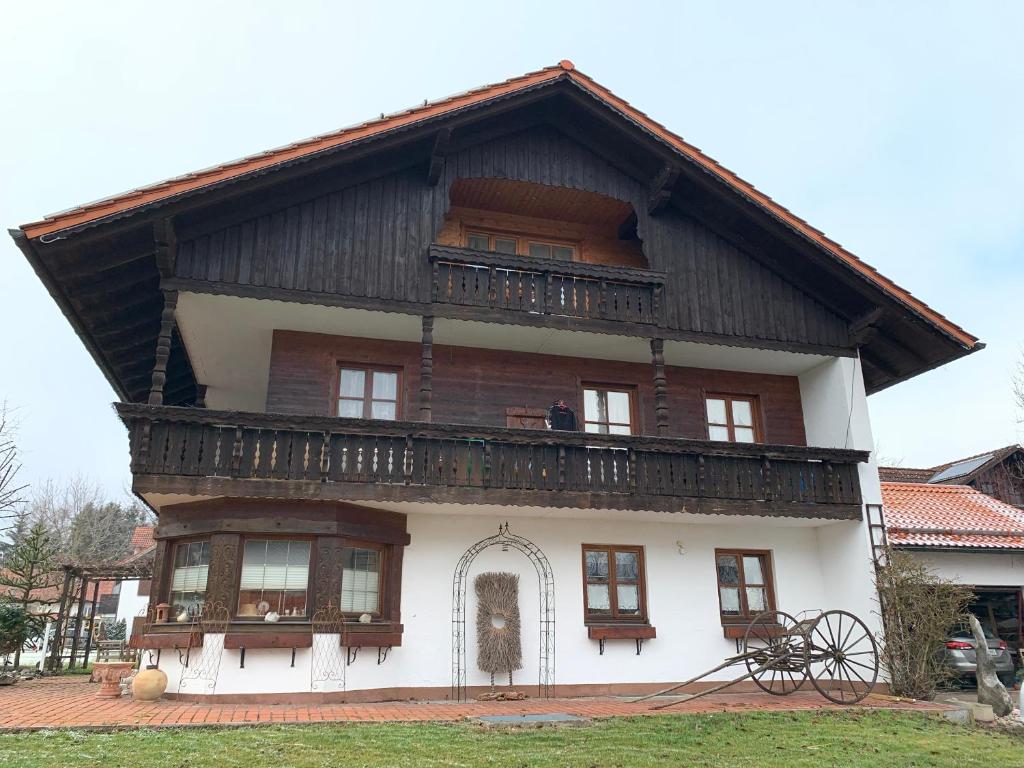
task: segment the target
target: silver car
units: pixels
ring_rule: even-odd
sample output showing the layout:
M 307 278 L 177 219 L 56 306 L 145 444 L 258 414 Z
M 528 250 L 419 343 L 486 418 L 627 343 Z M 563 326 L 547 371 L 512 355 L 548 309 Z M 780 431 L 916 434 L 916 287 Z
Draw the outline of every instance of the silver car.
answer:
M 945 645 L 945 663 L 959 680 L 974 684 L 977 670 L 976 641 L 970 629 L 965 627 L 952 632 Z M 995 637 L 987 627 L 984 631 L 990 654 L 999 678 L 1008 689 L 1015 684 L 1015 674 L 1012 654 L 1007 648 L 1006 642 Z

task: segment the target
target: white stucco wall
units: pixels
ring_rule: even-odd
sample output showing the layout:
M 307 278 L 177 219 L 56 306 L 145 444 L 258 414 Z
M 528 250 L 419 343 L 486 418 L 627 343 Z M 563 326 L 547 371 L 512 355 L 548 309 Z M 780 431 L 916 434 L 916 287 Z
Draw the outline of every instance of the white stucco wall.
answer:
M 959 552 L 922 552 L 914 551 L 914 556 L 922 560 L 941 577 L 972 586 L 1013 587 L 1024 587 L 1024 554 Z
M 859 358 L 834 358 L 819 365 L 799 377 L 807 441 L 809 445 L 872 451 L 870 461 L 859 466 L 859 476 L 863 501 L 867 504 L 881 504 L 881 493 L 867 401 Z M 823 579 L 828 583 L 830 604 L 843 604 L 870 625 L 876 633 L 880 631 L 873 577 L 873 563 L 866 517 L 861 521 L 816 528 Z
M 853 524 L 833 523 L 822 527 L 796 526 L 759 518 L 745 518 L 714 524 L 696 524 L 668 513 L 648 522 L 525 517 L 511 519 L 512 531 L 540 546 L 549 560 L 554 573 L 556 602 L 556 684 L 661 682 L 685 679 L 715 665 L 735 651 L 735 641 L 724 639 L 719 613 L 714 552 L 716 546 L 772 550 L 778 608 L 794 613 L 807 609 L 844 608 L 863 616 L 858 590 L 845 589 L 838 594 L 826 574 L 836 569 L 836 562 L 856 561 L 856 554 L 835 551 L 860 543 Z M 362 648 L 355 662 L 345 670 L 347 690 L 404 687 L 449 687 L 452 679 L 451 611 L 453 570 L 465 549 L 496 532 L 500 520 L 493 516 L 411 514 L 408 521 L 411 541 L 405 552 L 402 595 L 403 644 L 378 666 L 375 648 Z M 649 617 L 659 636 L 646 642 L 639 657 L 632 640 L 608 641 L 602 657 L 597 642 L 588 639 L 583 619 L 582 543 L 642 545 L 645 551 Z M 476 602 L 471 579 L 487 570 L 519 573 L 524 668 L 513 677 L 518 687 L 536 685 L 538 674 L 538 579 L 533 566 L 523 554 L 494 547 L 480 554 L 469 573 L 467 625 L 468 685 L 487 685 L 490 677 L 476 668 L 475 628 Z M 290 650 L 247 650 L 244 670 L 239 668 L 239 651 L 222 652 L 216 694 L 311 691 L 311 651 L 299 649 L 293 669 Z M 179 671 L 176 652 L 164 651 L 160 666 L 171 676 L 170 691 L 176 690 Z M 201 681 L 187 681 L 181 692 L 203 693 Z M 193 664 L 199 663 L 201 651 L 193 651 Z
M 121 583 L 121 590 L 118 601 L 116 620 L 126 620 L 127 632 L 131 632 L 133 619 L 137 616 L 145 615 L 148 606 L 149 596 L 142 596 L 138 595 L 139 585 L 139 580 L 126 580 Z

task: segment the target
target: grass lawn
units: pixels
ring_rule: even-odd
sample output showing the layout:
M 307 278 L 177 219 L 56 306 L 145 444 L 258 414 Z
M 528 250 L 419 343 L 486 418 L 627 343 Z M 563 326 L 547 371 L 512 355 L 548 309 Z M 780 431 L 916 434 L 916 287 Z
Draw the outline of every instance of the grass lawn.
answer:
M 936 718 L 917 714 L 876 711 L 681 715 L 607 720 L 581 726 L 494 729 L 470 724 L 348 724 L 217 729 L 175 729 L 90 733 L 59 731 L 0 735 L 0 766 L 7 768 L 91 767 L 184 768 L 284 768 L 372 766 L 516 766 L 570 766 L 574 768 L 669 766 L 758 766 L 833 766 L 854 767 L 913 766 L 1000 766 L 1006 768 L 1024 765 L 1024 739 L 982 730 L 954 726 Z

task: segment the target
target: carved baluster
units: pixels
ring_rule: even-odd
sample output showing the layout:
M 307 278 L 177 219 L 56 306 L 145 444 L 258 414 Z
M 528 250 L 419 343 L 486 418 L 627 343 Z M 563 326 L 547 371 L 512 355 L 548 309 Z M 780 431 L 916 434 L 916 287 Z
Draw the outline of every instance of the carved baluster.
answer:
M 566 450 L 564 445 L 558 445 L 558 485 L 559 489 L 564 489 L 566 486 L 567 477 L 566 476 Z
M 148 399 L 148 405 L 162 405 L 164 398 L 164 388 L 167 378 L 166 372 L 170 354 L 173 331 L 175 324 L 175 313 L 178 297 L 177 291 L 164 291 L 164 304 L 161 316 L 161 323 L 156 346 L 154 365 L 151 378 L 151 387 Z
M 650 346 L 652 353 L 652 361 L 654 372 L 654 387 L 656 422 L 656 430 L 658 435 L 667 435 L 669 423 L 667 395 L 667 383 L 664 356 L 664 339 L 657 338 L 650 341 Z
M 497 270 L 493 265 L 488 268 L 488 302 L 491 307 L 494 307 L 497 299 Z
M 435 260 L 432 265 L 431 301 L 436 303 L 439 299 L 439 279 L 440 267 L 439 262 Z M 451 299 L 450 293 L 445 298 L 449 300 Z
M 637 489 L 637 452 L 631 447 L 628 452 L 628 462 L 627 466 L 628 476 L 628 484 L 630 494 L 635 494 Z
M 598 309 L 600 318 L 604 319 L 607 317 L 608 299 L 608 287 L 607 282 L 604 278 L 600 280 Z
M 833 463 L 827 460 L 824 464 L 826 478 L 826 496 L 830 503 L 834 503 L 837 502 L 837 485 L 835 481 L 835 473 Z
M 655 285 L 652 290 L 651 322 L 659 327 L 664 325 L 661 315 L 662 313 L 662 285 Z
M 766 455 L 762 459 L 762 473 L 764 488 L 764 497 L 765 501 L 772 501 L 774 496 L 774 492 L 772 484 L 772 466 L 770 461 Z
M 419 409 L 421 421 L 428 422 L 432 421 L 432 380 L 433 358 L 432 352 L 433 340 L 433 330 L 434 318 L 430 316 L 423 316 L 422 322 L 421 366 L 420 377 L 420 404 Z
M 482 482 L 484 487 L 490 487 L 491 483 L 492 461 L 492 447 L 490 441 L 484 443 L 483 473 Z
M 236 478 L 239 473 L 241 463 L 243 447 L 243 427 L 236 427 L 234 441 L 232 450 L 231 469 L 231 476 Z
M 328 481 L 330 469 L 330 450 L 332 435 L 330 431 L 323 432 L 323 439 L 321 447 L 319 460 L 320 464 L 320 480 L 325 483 Z
M 698 495 L 703 498 L 706 494 L 706 473 L 705 458 L 702 453 L 698 458 L 698 475 L 697 479 L 698 483 Z
M 410 485 L 412 483 L 414 464 L 414 447 L 412 435 L 407 435 L 405 441 L 405 447 L 403 457 L 404 480 L 406 485 Z
M 151 440 L 151 422 L 147 420 L 142 422 L 137 432 L 137 437 L 138 443 L 133 448 L 134 460 L 131 468 L 133 473 L 140 473 L 144 472 L 147 466 Z
M 543 306 L 537 309 L 542 313 L 551 314 L 555 312 L 554 285 L 554 274 L 551 271 L 545 272 L 545 287 L 544 302 Z

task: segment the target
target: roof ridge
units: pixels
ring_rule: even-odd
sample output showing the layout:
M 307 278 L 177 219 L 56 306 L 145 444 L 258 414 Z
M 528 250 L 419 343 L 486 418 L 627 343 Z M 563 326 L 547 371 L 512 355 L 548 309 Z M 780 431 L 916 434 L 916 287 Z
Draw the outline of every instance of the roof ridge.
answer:
M 734 189 L 807 238 L 968 350 L 978 348 L 979 339 L 882 274 L 809 223 L 666 127 L 575 68 L 570 60 L 562 60 L 558 64 L 490 85 L 482 86 L 412 108 L 314 137 L 129 191 L 45 217 L 41 220 L 23 225 L 20 229 L 30 240 L 126 211 L 149 202 L 158 202 L 171 196 L 203 188 L 211 184 L 301 158 L 357 140 L 374 136 L 386 129 L 410 125 L 429 116 L 445 114 L 461 102 L 470 107 L 487 98 L 515 93 L 527 84 L 536 84 L 563 79 L 572 81 L 646 131 L 712 173 Z

